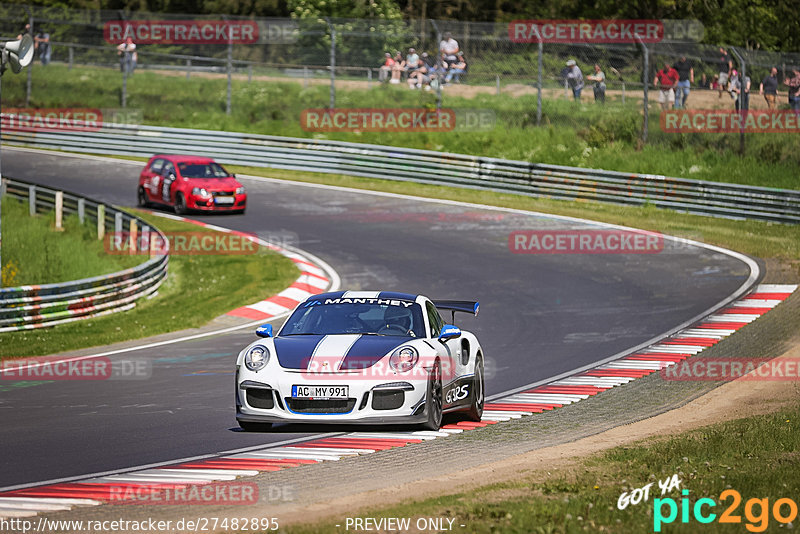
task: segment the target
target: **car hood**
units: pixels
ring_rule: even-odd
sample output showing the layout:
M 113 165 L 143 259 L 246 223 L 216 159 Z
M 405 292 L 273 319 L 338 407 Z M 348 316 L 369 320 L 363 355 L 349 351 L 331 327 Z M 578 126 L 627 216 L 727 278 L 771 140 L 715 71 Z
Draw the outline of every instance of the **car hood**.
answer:
M 189 178 L 188 181 L 193 187 L 199 187 L 214 191 L 221 190 L 233 190 L 242 185 L 234 178 L 228 177 L 226 178 Z
M 402 336 L 383 336 L 352 334 L 338 334 L 336 335 L 309 335 L 278 337 L 274 338 L 274 346 L 278 361 L 282 368 L 304 370 L 316 372 L 334 372 L 340 370 L 356 370 L 370 367 L 383 358 L 394 349 L 417 338 Z

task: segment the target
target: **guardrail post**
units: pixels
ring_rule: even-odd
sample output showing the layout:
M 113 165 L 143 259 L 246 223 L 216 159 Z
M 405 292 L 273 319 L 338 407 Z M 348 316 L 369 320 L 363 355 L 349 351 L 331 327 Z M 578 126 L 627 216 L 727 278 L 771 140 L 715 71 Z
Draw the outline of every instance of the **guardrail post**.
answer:
M 97 228 L 98 240 L 103 241 L 105 234 L 105 205 L 99 204 L 97 207 Z
M 186 74 L 186 79 L 189 80 L 190 78 L 192 68 L 192 64 L 191 59 L 187 59 L 186 62 L 187 71 Z
M 63 230 L 63 192 L 58 190 L 55 194 L 55 226 L 56 230 Z
M 123 222 L 122 219 L 122 213 L 118 211 L 114 216 L 114 230 L 115 234 L 114 238 L 118 240 L 122 233 Z
M 373 78 L 372 73 L 372 69 L 370 68 L 368 69 L 367 70 L 367 74 L 368 88 L 370 88 L 372 84 L 372 80 Z
M 138 233 L 137 223 L 135 219 L 131 219 L 129 223 L 129 235 L 130 233 L 129 242 L 129 254 L 134 255 L 138 253 L 137 247 L 137 243 Z
M 150 249 L 149 243 L 150 237 L 150 229 L 148 225 L 143 225 L 141 229 L 141 237 L 140 242 L 142 246 L 138 252 L 144 253 L 147 252 L 149 253 Z
M 74 58 L 74 49 L 72 45 L 70 44 L 68 48 L 68 70 L 71 71 L 73 66 Z
M 36 186 L 32 185 L 28 187 L 29 196 L 28 194 L 29 202 L 29 215 L 32 216 L 36 215 Z
M 83 198 L 79 198 L 77 204 L 77 211 L 80 224 L 83 225 L 85 221 L 85 199 Z

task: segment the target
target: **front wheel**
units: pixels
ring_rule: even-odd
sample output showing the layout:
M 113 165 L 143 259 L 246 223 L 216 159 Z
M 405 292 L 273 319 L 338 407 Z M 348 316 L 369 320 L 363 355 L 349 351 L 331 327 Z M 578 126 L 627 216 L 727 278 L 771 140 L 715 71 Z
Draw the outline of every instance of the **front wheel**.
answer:
M 178 215 L 184 215 L 187 211 L 185 199 L 182 193 L 177 193 L 175 199 L 174 211 Z
M 481 421 L 484 408 L 485 399 L 484 374 L 484 366 L 482 356 L 478 354 L 475 366 L 475 373 L 472 382 L 472 402 L 469 409 L 466 414 L 468 420 L 477 422 Z
M 247 432 L 266 432 L 270 430 L 272 426 L 272 423 L 259 422 L 243 421 L 237 421 L 241 429 Z
M 426 393 L 426 412 L 428 417 L 427 421 L 423 424 L 423 429 L 437 431 L 441 427 L 443 412 L 442 374 L 440 361 L 436 361 L 432 370 L 429 376 L 427 392 Z
M 137 202 L 139 207 L 149 207 L 149 201 L 147 200 L 147 196 L 145 191 L 143 187 L 139 187 L 137 193 Z

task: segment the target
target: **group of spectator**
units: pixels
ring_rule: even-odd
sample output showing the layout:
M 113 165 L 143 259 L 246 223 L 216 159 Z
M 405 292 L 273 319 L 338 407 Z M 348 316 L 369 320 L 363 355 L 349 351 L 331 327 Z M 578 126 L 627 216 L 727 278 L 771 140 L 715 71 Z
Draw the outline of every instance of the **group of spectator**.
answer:
M 459 44 L 450 33 L 445 33 L 441 42 L 436 56 L 432 56 L 425 52 L 419 55 L 413 47 L 408 49 L 405 59 L 399 50 L 393 55 L 386 51 L 384 62 L 379 71 L 379 81 L 394 84 L 400 84 L 405 76 L 409 88 L 430 90 L 452 82 L 460 83 L 461 77 L 467 70 L 467 63 L 463 53 L 459 48 Z
M 41 64 L 45 66 L 49 64 L 51 60 L 52 50 L 50 42 L 50 34 L 45 30 L 40 28 L 35 35 L 32 36 L 35 54 L 40 58 Z M 18 41 L 24 35 L 31 35 L 31 24 L 26 24 L 24 29 L 17 37 Z
M 582 90 L 585 86 L 583 75 L 575 60 L 570 59 L 566 62 L 566 66 L 561 73 L 566 87 L 572 90 L 573 97 L 576 101 L 580 100 Z M 599 64 L 594 64 L 594 74 L 587 75 L 586 79 L 593 82 L 593 90 L 595 102 L 605 103 L 606 77 Z

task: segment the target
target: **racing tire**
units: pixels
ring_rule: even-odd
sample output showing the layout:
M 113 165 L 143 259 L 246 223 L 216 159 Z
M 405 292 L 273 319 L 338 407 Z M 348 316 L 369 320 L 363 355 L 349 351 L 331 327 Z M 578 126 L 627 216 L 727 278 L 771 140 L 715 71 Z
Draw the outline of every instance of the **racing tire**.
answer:
M 466 419 L 470 421 L 480 422 L 483 414 L 485 401 L 484 368 L 482 355 L 478 354 L 475 365 L 475 373 L 472 381 L 473 397 L 470 407 L 465 413 Z
M 174 210 L 177 215 L 183 215 L 187 213 L 186 203 L 183 194 L 179 192 L 176 194 L 175 201 Z
M 270 430 L 272 426 L 272 423 L 264 422 L 237 421 L 241 429 L 246 432 L 266 432 Z
M 137 191 L 137 203 L 139 207 L 148 207 L 150 203 L 147 199 L 146 193 L 143 187 L 139 187 Z
M 443 412 L 443 398 L 442 375 L 441 364 L 437 359 L 429 376 L 425 404 L 425 409 L 427 416 L 427 421 L 421 426 L 426 430 L 438 431 L 442 424 Z

